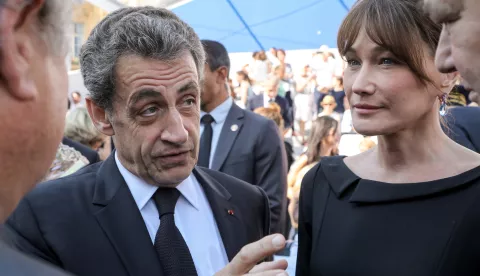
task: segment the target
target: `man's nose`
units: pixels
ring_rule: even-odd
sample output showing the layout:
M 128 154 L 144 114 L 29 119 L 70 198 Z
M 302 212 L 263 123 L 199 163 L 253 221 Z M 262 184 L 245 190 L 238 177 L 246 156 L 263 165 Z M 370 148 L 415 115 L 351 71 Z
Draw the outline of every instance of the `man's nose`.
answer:
M 167 119 L 163 122 L 167 124 L 162 132 L 161 139 L 168 142 L 175 144 L 185 144 L 188 140 L 188 132 L 184 126 L 183 119 L 181 115 L 176 108 L 171 108 L 169 112 Z
M 437 49 L 435 57 L 435 63 L 438 70 L 443 73 L 449 73 L 457 71 L 452 54 L 450 37 L 447 31 L 445 25 L 442 30 Z

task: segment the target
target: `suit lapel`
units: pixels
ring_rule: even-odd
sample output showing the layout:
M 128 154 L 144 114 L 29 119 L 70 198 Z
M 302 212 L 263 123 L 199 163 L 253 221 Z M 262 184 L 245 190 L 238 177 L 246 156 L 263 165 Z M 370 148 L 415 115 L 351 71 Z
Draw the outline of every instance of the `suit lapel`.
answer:
M 244 111 L 239 107 L 235 104 L 233 104 L 228 114 L 225 122 L 221 131 L 214 157 L 212 163 L 211 169 L 216 170 L 220 170 L 228 155 L 243 125 Z
M 113 153 L 102 165 L 98 172 L 93 204 L 103 206 L 95 215 L 100 225 L 117 252 L 125 267 L 130 275 L 153 275 L 157 276 L 163 274 L 160 264 L 141 214 L 132 196 L 128 187 L 119 171 L 114 158 Z
M 248 243 L 245 231 L 245 222 L 242 217 L 241 210 L 238 208 L 230 201 L 231 195 L 225 188 L 201 168 L 196 167 L 193 172 L 198 181 L 202 186 L 210 205 L 226 251 L 229 261 L 231 261 L 244 245 Z

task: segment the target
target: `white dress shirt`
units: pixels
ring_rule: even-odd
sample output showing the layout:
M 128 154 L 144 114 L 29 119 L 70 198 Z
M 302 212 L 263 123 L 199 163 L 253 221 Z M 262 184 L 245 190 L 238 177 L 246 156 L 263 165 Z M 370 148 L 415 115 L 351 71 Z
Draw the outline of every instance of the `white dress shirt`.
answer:
M 181 193 L 176 205 L 174 219 L 176 225 L 183 237 L 189 249 L 197 271 L 199 276 L 209 276 L 213 275 L 228 264 L 228 258 L 212 211 L 203 189 L 200 185 L 192 173 L 187 179 L 176 187 Z M 126 182 L 143 218 L 152 242 L 153 247 L 156 234 L 160 224 L 158 211 L 152 197 L 158 188 L 147 183 L 127 170 L 120 162 L 115 152 L 115 159 L 119 170 Z
M 271 99 L 268 95 L 269 94 L 265 93 L 263 95 L 264 103 L 264 107 L 270 107 L 270 100 L 274 100 L 272 101 L 275 102 L 275 98 Z
M 209 166 L 211 168 L 213 161 L 221 132 L 229 112 L 233 104 L 233 101 L 230 97 L 222 103 L 209 113 L 215 120 L 212 124 L 213 133 L 212 138 L 211 149 L 210 153 Z M 200 128 L 200 133 L 202 136 L 204 128 L 204 125 L 205 124 L 201 123 Z M 201 118 L 208 113 L 201 111 Z

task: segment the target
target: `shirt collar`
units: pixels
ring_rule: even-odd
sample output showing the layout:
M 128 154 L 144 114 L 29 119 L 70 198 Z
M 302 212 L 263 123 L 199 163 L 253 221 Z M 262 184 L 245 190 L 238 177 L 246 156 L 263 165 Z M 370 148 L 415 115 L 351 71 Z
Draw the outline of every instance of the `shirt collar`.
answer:
M 233 101 L 231 97 L 228 97 L 225 101 L 209 113 L 214 119 L 216 124 L 218 124 L 223 123 L 226 119 L 231 108 L 233 104 Z M 202 111 L 201 113 L 201 117 L 202 117 L 208 113 Z
M 115 159 L 117 166 L 127 185 L 134 199 L 139 210 L 142 210 L 155 193 L 158 187 L 149 184 L 145 181 L 129 171 L 123 166 L 118 158 L 118 152 L 115 152 Z M 199 202 L 198 196 L 200 187 L 198 182 L 193 174 L 190 174 L 190 176 L 178 185 L 177 188 L 183 196 L 195 209 L 199 210 Z
M 264 94 L 264 100 L 268 102 L 269 101 L 271 100 L 275 100 L 276 97 L 272 98 L 270 98 L 267 92 L 264 92 L 263 96 Z

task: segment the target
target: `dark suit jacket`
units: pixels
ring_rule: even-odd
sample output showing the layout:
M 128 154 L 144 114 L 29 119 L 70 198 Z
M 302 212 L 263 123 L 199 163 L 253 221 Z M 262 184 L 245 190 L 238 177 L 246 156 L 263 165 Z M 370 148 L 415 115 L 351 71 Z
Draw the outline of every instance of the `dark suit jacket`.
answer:
M 106 161 L 89 166 L 70 176 L 39 185 L 21 201 L 17 208 L 7 221 L 6 225 L 12 233 L 11 241 L 20 250 L 38 257 L 77 275 L 100 276 L 112 275 L 119 276 L 158 276 L 164 274 L 140 212 L 127 185 L 119 171 L 112 154 Z M 202 186 L 208 199 L 219 229 L 229 260 L 233 258 L 244 245 L 255 241 L 268 234 L 269 220 L 268 199 L 261 189 L 221 173 L 197 167 L 193 172 L 199 182 Z M 228 210 L 233 210 L 234 214 L 230 215 Z
M 283 119 L 284 119 L 285 129 L 289 128 L 292 124 L 293 119 L 290 114 L 290 107 L 287 100 L 286 99 L 282 97 L 277 95 L 275 99 L 275 102 L 280 106 Z M 252 97 L 248 99 L 247 105 L 247 109 L 251 110 L 249 111 L 254 111 L 255 109 L 260 107 L 264 107 L 264 94 L 260 94 Z
M 60 270 L 48 264 L 46 264 L 28 256 L 12 248 L 10 244 L 4 242 L 8 242 L 8 238 L 9 232 L 0 224 L 0 275 L 23 276 L 37 275 L 42 276 L 67 276 L 67 273 Z
M 453 140 L 457 142 L 457 143 L 478 153 L 480 153 L 480 107 L 456 107 L 450 109 L 445 117 L 446 121 L 446 126 L 444 126 L 444 130 L 447 135 Z
M 70 139 L 64 137 L 62 141 L 63 144 L 71 147 L 80 152 L 83 156 L 87 158 L 91 165 L 92 164 L 93 164 L 101 161 L 98 153 L 92 149 L 88 147 Z
M 233 104 L 228 114 L 222 129 L 216 149 L 215 154 L 212 160 L 211 169 L 222 172 L 262 188 L 268 196 L 270 202 L 271 216 L 271 233 L 283 233 L 282 227 L 286 218 L 286 211 L 287 163 L 284 145 L 280 137 L 278 128 L 273 121 L 247 110 L 243 110 L 235 104 Z M 239 128 L 235 131 L 232 131 L 233 124 Z
M 31 275 L 40 276 L 65 276 L 70 275 L 59 270 L 34 259 L 23 254 L 19 252 L 0 242 L 0 275 L 11 276 L 33 276 Z

